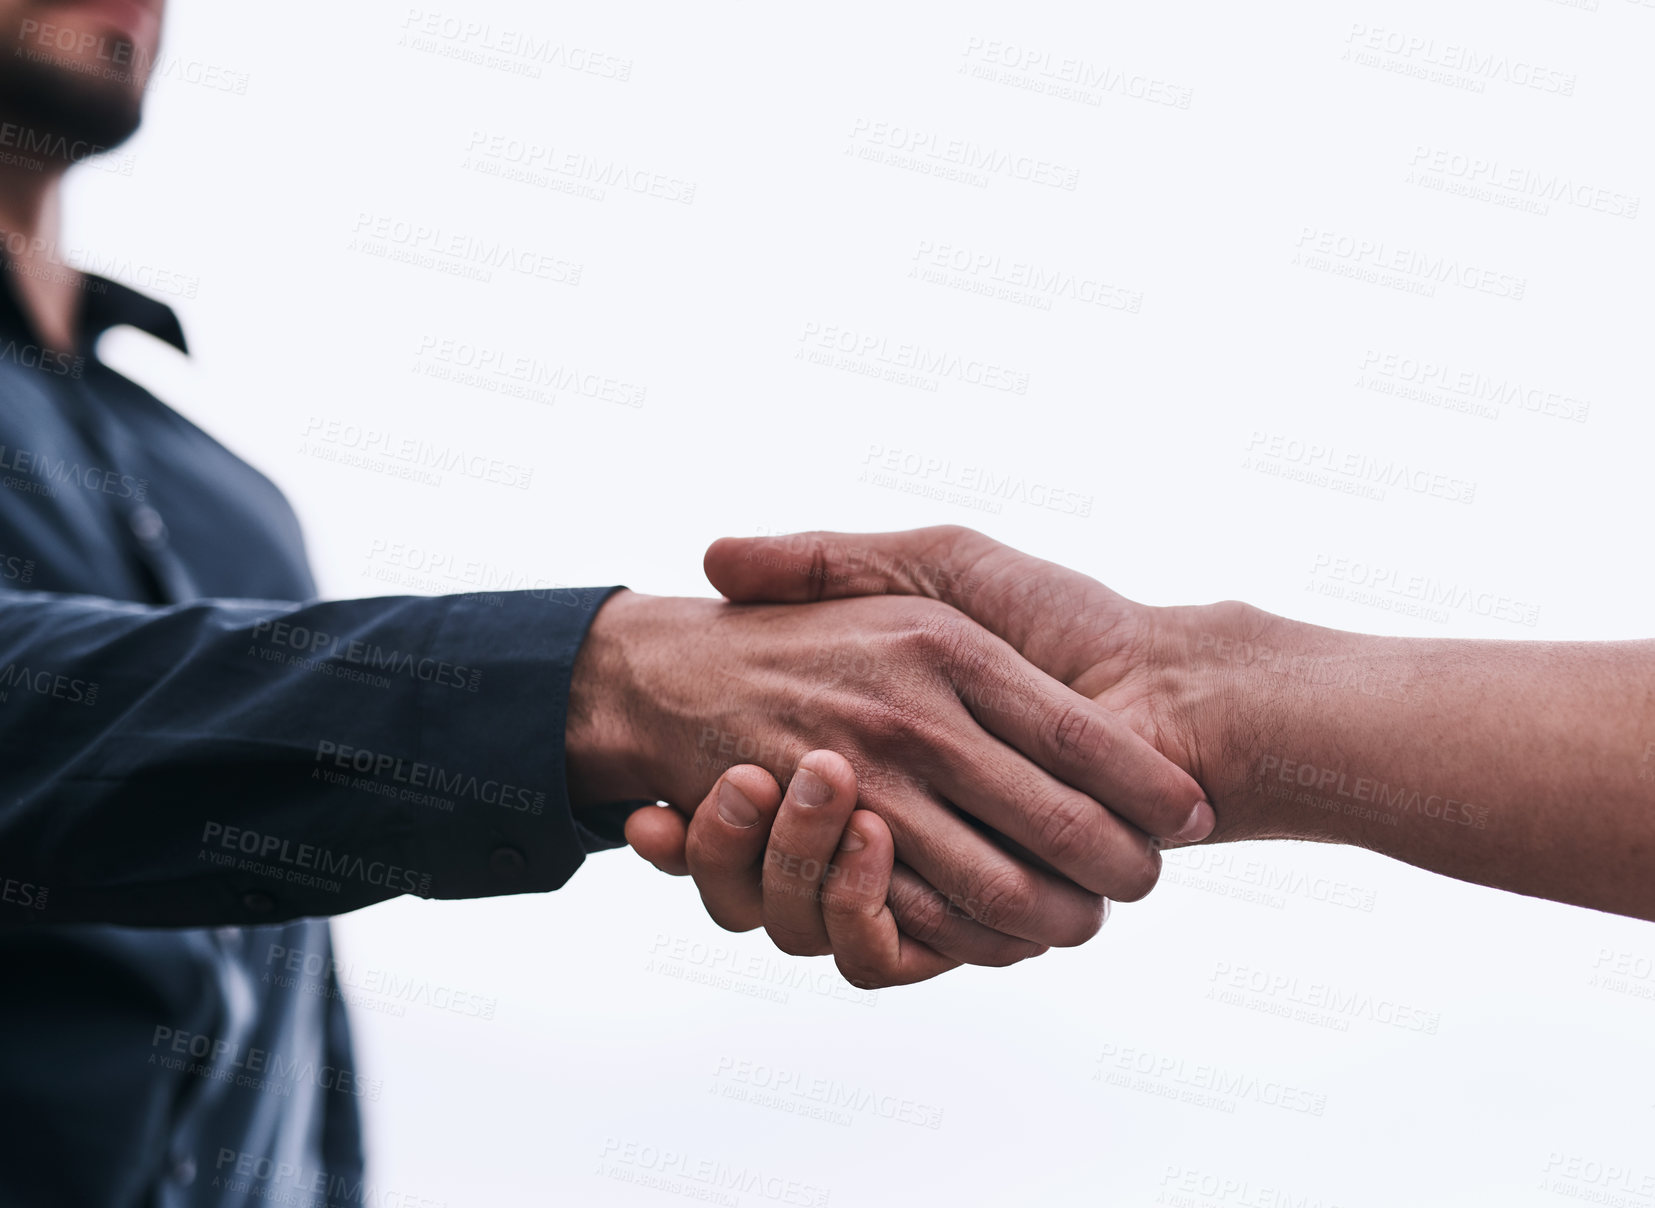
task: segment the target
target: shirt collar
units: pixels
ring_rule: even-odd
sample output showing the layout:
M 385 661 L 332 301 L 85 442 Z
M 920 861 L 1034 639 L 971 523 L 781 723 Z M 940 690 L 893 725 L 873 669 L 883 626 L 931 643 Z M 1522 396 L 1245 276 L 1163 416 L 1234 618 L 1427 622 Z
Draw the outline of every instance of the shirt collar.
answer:
M 100 335 L 115 326 L 131 326 L 164 341 L 187 355 L 189 351 L 180 321 L 170 306 L 116 281 L 91 273 L 83 273 L 81 307 L 76 344 L 89 355 Z M 28 327 L 17 302 L 10 258 L 0 249 L 0 324 L 7 323 L 26 331 Z
M 115 326 L 131 326 L 164 341 L 187 355 L 189 351 L 180 321 L 170 306 L 111 279 L 89 273 L 84 275 L 84 297 L 80 320 L 81 347 L 90 349 L 102 333 Z

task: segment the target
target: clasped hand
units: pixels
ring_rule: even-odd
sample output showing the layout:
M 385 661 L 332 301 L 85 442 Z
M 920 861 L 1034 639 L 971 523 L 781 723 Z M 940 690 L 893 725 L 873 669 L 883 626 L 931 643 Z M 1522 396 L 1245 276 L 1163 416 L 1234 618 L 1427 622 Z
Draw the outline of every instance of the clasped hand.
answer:
M 712 919 L 729 930 L 764 928 L 782 950 L 797 955 L 832 954 L 846 979 L 864 988 L 925 980 L 961 963 L 1004 965 L 1091 938 L 1106 918 L 1109 900 L 1137 901 L 1157 883 L 1161 844 L 1200 841 L 1214 829 L 1215 816 L 1194 776 L 1198 759 L 1160 708 L 1152 682 L 1156 639 L 1146 611 L 1081 575 L 1019 553 L 963 528 L 895 534 L 722 540 L 707 552 L 706 573 L 729 602 L 683 601 L 700 607 L 680 620 L 716 643 L 740 632 L 740 672 L 663 703 L 666 731 L 698 729 L 697 741 L 659 781 L 697 784 L 695 796 L 656 794 L 672 805 L 633 813 L 626 834 L 634 849 L 666 872 L 692 875 Z

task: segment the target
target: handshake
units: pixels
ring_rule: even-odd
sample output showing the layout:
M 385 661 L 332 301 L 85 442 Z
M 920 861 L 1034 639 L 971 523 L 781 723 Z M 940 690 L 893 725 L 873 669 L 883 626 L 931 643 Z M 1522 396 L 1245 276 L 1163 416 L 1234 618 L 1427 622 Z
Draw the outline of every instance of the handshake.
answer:
M 636 810 L 625 826 L 629 844 L 664 871 L 693 875 L 711 917 L 732 931 L 763 925 L 784 952 L 834 955 L 845 977 L 863 988 L 920 981 L 961 963 L 1003 965 L 1091 938 L 1105 920 L 1110 900 L 1139 900 L 1157 883 L 1161 847 L 1210 838 L 1218 821 L 1202 783 L 1213 772 L 1210 687 L 1189 666 L 1202 645 L 1192 610 L 1156 610 L 1132 603 L 1085 576 L 1016 552 L 970 530 L 948 527 L 889 535 L 721 539 L 706 554 L 707 576 L 729 600 L 670 600 L 619 593 L 600 609 L 576 667 L 568 732 L 568 777 L 575 806 L 646 798 L 669 806 Z
M 834 956 L 846 979 L 867 988 L 924 980 L 959 964 L 1005 965 L 1092 937 L 1113 900 L 1137 901 L 1156 885 L 1163 847 L 1207 841 L 1297 839 L 1352 844 L 1463 880 L 1655 921 L 1655 642 L 1523 642 L 1389 638 L 1317 628 L 1234 602 L 1176 609 L 1140 606 L 1087 577 L 954 526 L 894 534 L 722 539 L 708 550 L 705 570 L 726 601 L 614 595 L 600 608 L 574 667 L 566 738 L 567 776 L 573 808 L 642 800 L 669 804 L 630 813 L 626 839 L 665 872 L 692 874 L 711 917 L 734 931 L 762 925 L 787 953 Z

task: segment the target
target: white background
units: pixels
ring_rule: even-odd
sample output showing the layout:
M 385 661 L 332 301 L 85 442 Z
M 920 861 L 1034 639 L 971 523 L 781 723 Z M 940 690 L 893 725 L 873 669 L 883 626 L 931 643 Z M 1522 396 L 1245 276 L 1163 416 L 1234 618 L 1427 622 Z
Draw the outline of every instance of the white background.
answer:
M 144 131 L 105 171 L 82 170 L 70 190 L 70 240 L 84 261 L 173 301 L 196 351 L 188 360 L 130 331 L 111 336 L 104 353 L 274 477 L 298 506 L 327 596 L 470 588 L 411 575 L 419 557 L 480 566 L 499 586 L 625 582 L 644 591 L 704 594 L 700 551 L 719 534 L 967 523 L 1157 604 L 1235 598 L 1328 626 L 1424 636 L 1585 639 L 1649 636 L 1651 162 L 1655 9 L 1646 0 L 1122 5 L 542 6 L 495 0 L 437 14 L 435 34 L 402 3 L 235 7 L 176 0 Z M 1008 970 L 966 970 L 864 1001 L 822 961 L 795 960 L 707 921 L 692 890 L 621 851 L 596 857 L 558 894 L 462 903 L 394 901 L 339 920 L 339 946 L 358 980 L 453 988 L 495 1006 L 492 1020 L 366 992 L 355 1015 L 361 1065 L 384 1089 L 367 1107 L 375 1193 L 423 1204 L 892 1204 L 1655 1205 L 1655 932 L 1647 925 L 1443 881 L 1362 852 L 1276 844 L 1181 853 L 1150 900 L 1118 910 L 1096 942 Z M 450 473 L 435 487 L 336 461 L 312 437 L 337 423 L 533 467 L 527 491 Z M 805 333 L 831 328 L 1026 373 L 1022 395 L 945 374 L 921 390 L 801 358 Z M 581 265 L 578 286 L 502 269 L 477 282 L 351 246 L 379 219 Z M 592 197 L 470 169 L 467 154 L 497 135 L 696 187 L 688 204 L 613 185 Z M 1072 169 L 1072 190 L 990 171 L 985 188 L 866 158 L 865 121 Z M 537 401 L 431 374 L 445 342 L 644 388 L 641 407 L 546 387 Z M 1522 388 L 1469 412 L 1385 390 L 1372 368 L 1391 354 Z M 1333 488 L 1309 445 L 1476 485 L 1469 504 L 1394 485 L 1376 499 Z M 1049 293 L 1039 306 L 962 289 L 1020 264 L 1137 300 L 1135 313 Z M 1410 613 L 1398 586 L 1422 578 L 1486 602 Z M 1279 1016 L 1324 989 L 1355 1005 L 1326 1022 Z M 966 270 L 927 280 L 924 249 L 963 249 Z M 1091 78 L 1081 97 L 1050 94 L 1067 57 Z M 549 59 L 501 48 L 525 36 L 563 48 Z M 1533 68 L 1569 95 L 1510 82 Z M 1010 491 L 954 485 L 988 471 Z M 1374 257 L 1411 267 L 1375 283 Z M 1266 987 L 1225 1000 L 1230 978 Z

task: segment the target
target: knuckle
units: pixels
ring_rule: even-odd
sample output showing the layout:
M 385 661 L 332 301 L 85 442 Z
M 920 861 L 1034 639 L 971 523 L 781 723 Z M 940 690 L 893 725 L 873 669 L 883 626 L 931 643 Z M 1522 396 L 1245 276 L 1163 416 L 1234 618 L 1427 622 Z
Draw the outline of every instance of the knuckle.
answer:
M 857 870 L 848 874 L 834 866 L 819 893 L 824 916 L 876 918 L 885 908 L 884 899 L 871 899 L 867 896 L 873 880 L 865 873 Z
M 1112 738 L 1107 729 L 1099 720 L 1090 702 L 1072 700 L 1059 707 L 1051 725 L 1052 739 L 1055 751 L 1060 758 L 1078 765 L 1095 766 L 1108 760 L 1112 747 Z
M 1035 835 L 1038 846 L 1036 853 L 1049 863 L 1066 870 L 1085 866 L 1096 862 L 1099 852 L 1099 819 L 1089 803 L 1064 796 L 1036 806 L 1032 812 L 1037 819 Z
M 717 868 L 714 852 L 706 840 L 705 833 L 694 825 L 693 820 L 687 834 L 685 846 L 686 865 L 699 885 L 706 875 Z
M 1087 909 L 1067 912 L 1057 927 L 1053 945 L 1060 947 L 1074 947 L 1084 944 L 1098 934 L 1108 914 L 1108 903 L 1103 897 L 1096 895 L 1087 895 Z
M 1123 871 L 1120 882 L 1114 886 L 1110 895 L 1114 900 L 1122 902 L 1136 902 L 1147 896 L 1157 885 L 1161 869 L 1161 858 L 1159 852 L 1146 847 L 1136 854 Z
M 1005 867 L 988 874 L 979 884 L 967 905 L 972 916 L 985 925 L 1001 930 L 1022 925 L 1037 914 L 1039 887 L 1029 874 L 1015 867 Z
M 885 742 L 902 749 L 909 749 L 923 740 L 931 728 L 915 710 L 888 699 L 877 699 L 868 701 L 864 709 L 864 724 L 868 733 L 879 736 Z
M 835 963 L 843 979 L 858 989 L 873 990 L 887 988 L 898 984 L 898 972 L 888 967 L 882 961 L 851 954 L 835 954 Z
M 736 909 L 708 904 L 707 909 L 709 915 L 718 926 L 727 931 L 738 933 L 751 931 L 757 927 L 760 921 L 756 911 Z
M 912 653 L 923 659 L 929 665 L 955 665 L 962 661 L 976 643 L 975 627 L 963 614 L 945 606 L 933 606 L 920 613 L 908 633 L 907 643 Z
M 715 878 L 722 881 L 733 881 L 751 865 L 753 859 L 746 854 L 734 851 L 718 839 L 692 826 L 686 841 L 685 858 L 691 871 L 698 881 Z
M 1153 834 L 1166 837 L 1176 834 L 1190 818 L 1195 805 L 1181 785 L 1167 785 L 1156 792 L 1148 808 L 1145 828 Z
M 814 956 L 827 954 L 831 948 L 818 936 L 789 926 L 771 919 L 765 922 L 765 929 L 772 942 L 784 953 L 795 956 Z
M 892 913 L 900 929 L 906 936 L 935 951 L 969 964 L 987 967 L 1006 967 L 1042 953 L 1045 946 L 993 931 L 970 920 L 970 916 L 930 887 L 893 881 L 890 902 Z
M 893 880 L 890 890 L 890 904 L 893 915 L 902 931 L 921 943 L 934 948 L 944 941 L 949 930 L 948 904 L 936 891 L 903 881 Z

